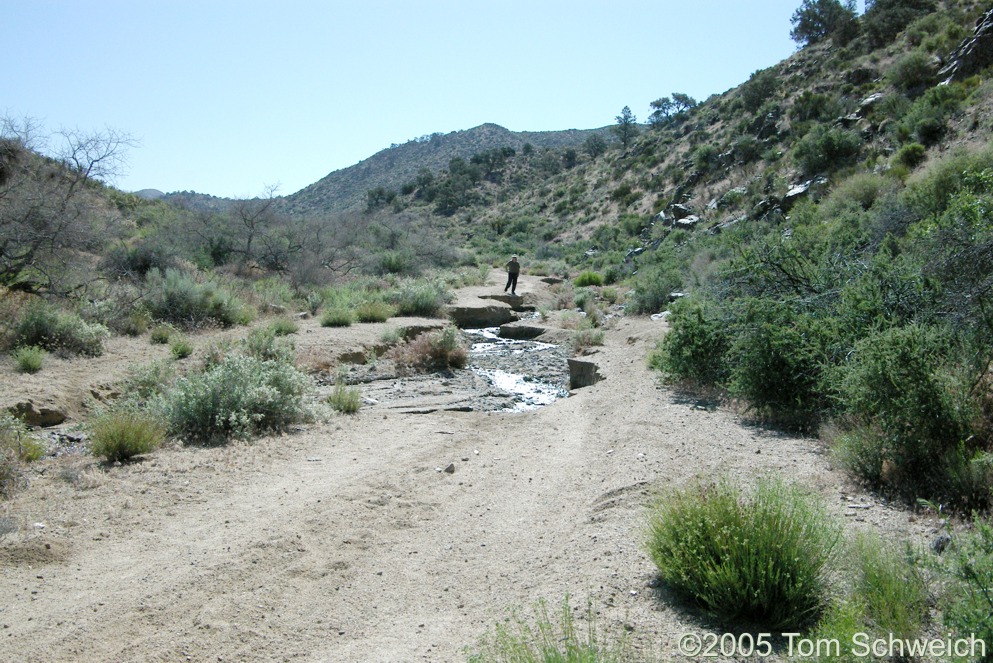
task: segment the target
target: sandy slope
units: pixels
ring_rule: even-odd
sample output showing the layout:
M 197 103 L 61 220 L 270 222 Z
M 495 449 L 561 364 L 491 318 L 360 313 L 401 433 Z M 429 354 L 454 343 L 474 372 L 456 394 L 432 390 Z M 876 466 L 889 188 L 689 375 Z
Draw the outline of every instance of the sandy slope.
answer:
M 549 407 L 523 414 L 443 412 L 414 416 L 375 406 L 288 435 L 212 449 L 164 449 L 133 465 L 103 468 L 86 459 L 53 459 L 38 466 L 30 487 L 0 510 L 22 526 L 0 542 L 0 659 L 12 661 L 455 661 L 512 607 L 526 610 L 540 597 L 556 604 L 569 594 L 580 610 L 591 597 L 606 628 L 627 628 L 639 647 L 668 658 L 676 653 L 673 638 L 685 630 L 702 631 L 704 624 L 666 601 L 640 544 L 647 500 L 653 488 L 726 473 L 747 482 L 763 472 L 777 474 L 815 487 L 851 528 L 870 527 L 892 533 L 928 536 L 934 526 L 856 492 L 832 466 L 818 443 L 743 424 L 732 411 L 704 409 L 660 387 L 644 359 L 664 327 L 643 317 L 616 320 L 602 349 L 593 355 L 605 380 Z M 299 336 L 311 353 L 333 355 L 310 329 Z M 525 279 L 522 288 L 542 288 L 535 279 Z M 455 473 L 438 471 L 453 462 Z

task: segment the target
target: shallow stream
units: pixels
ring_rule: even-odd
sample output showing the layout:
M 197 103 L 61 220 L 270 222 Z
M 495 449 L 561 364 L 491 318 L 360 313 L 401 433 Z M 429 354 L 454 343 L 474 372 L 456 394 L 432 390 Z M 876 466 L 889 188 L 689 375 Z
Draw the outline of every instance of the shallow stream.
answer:
M 469 369 L 499 391 L 506 392 L 510 397 L 510 401 L 500 411 L 520 412 L 535 409 L 549 404 L 568 395 L 568 353 L 561 346 L 532 340 L 519 340 L 500 338 L 498 327 L 481 329 L 467 329 L 462 331 L 473 341 L 469 354 Z

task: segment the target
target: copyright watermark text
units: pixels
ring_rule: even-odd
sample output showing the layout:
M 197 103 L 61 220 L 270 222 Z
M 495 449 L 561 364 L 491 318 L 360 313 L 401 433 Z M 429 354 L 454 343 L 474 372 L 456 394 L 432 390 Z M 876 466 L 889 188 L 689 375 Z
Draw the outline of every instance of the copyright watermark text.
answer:
M 732 634 L 696 633 L 688 632 L 680 635 L 676 642 L 678 654 L 687 657 L 714 658 L 764 658 L 776 653 L 789 657 L 820 658 L 827 659 L 850 655 L 860 658 L 925 658 L 932 659 L 949 656 L 964 657 L 986 657 L 987 643 L 973 634 L 967 637 L 953 637 L 950 633 L 944 638 L 920 638 L 914 639 L 900 638 L 892 634 L 888 637 L 878 637 L 863 633 L 855 633 L 850 640 L 825 638 L 817 639 L 802 637 L 801 633 L 748 633 Z

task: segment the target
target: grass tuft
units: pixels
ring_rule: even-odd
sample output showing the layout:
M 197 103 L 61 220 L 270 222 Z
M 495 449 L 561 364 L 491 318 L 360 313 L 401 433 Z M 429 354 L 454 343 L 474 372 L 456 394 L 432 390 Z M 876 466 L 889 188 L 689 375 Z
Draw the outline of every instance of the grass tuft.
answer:
M 478 644 L 468 658 L 469 663 L 628 663 L 636 660 L 625 636 L 611 639 L 599 629 L 591 606 L 587 607 L 585 629 L 576 624 L 568 596 L 555 616 L 550 615 L 547 605 L 542 601 L 535 606 L 533 624 L 515 614 L 505 623 L 498 624 Z
M 343 308 L 330 308 L 325 311 L 322 316 L 320 322 L 322 327 L 346 327 L 351 325 L 354 320 L 354 316 L 350 310 Z
M 24 373 L 33 374 L 40 371 L 47 353 L 44 349 L 38 346 L 23 346 L 16 349 L 13 354 L 19 372 Z
M 127 461 L 137 456 L 151 452 L 158 448 L 165 439 L 166 431 L 164 423 L 156 417 L 146 412 L 124 410 L 106 412 L 100 415 L 92 422 L 89 449 L 93 455 L 103 457 L 109 463 Z

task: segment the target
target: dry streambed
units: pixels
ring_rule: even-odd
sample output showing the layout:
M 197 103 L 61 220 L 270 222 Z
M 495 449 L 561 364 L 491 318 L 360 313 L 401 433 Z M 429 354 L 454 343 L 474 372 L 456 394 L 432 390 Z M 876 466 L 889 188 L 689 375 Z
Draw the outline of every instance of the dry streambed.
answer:
M 514 608 L 525 610 L 541 597 L 556 605 L 568 594 L 581 612 L 590 598 L 604 627 L 628 633 L 639 649 L 671 657 L 678 634 L 710 628 L 668 600 L 641 545 L 646 503 L 655 487 L 723 475 L 747 483 L 762 474 L 779 475 L 817 489 L 850 530 L 870 529 L 894 536 L 930 537 L 938 525 L 863 494 L 834 469 L 819 443 L 750 426 L 731 411 L 703 407 L 660 388 L 644 361 L 664 323 L 621 317 L 607 332 L 605 345 L 584 359 L 599 380 L 546 407 L 512 413 L 520 399 L 497 389 L 484 371 L 528 374 L 513 362 L 546 363 L 550 367 L 530 374 L 558 386 L 567 374 L 559 357 L 510 345 L 505 364 L 486 365 L 492 339 L 478 336 L 478 370 L 426 378 L 430 385 L 407 385 L 401 376 L 373 379 L 382 366 L 360 365 L 351 373 L 372 403 L 353 416 L 337 416 L 284 435 L 214 448 L 167 448 L 129 465 L 108 468 L 77 454 L 46 460 L 34 467 L 31 486 L 1 508 L 18 527 L 0 543 L 0 649 L 3 659 L 33 661 L 174 661 L 179 660 L 464 661 L 466 648 Z M 382 325 L 332 334 L 308 320 L 298 335 L 298 350 L 314 366 L 332 366 L 346 353 L 371 348 L 381 341 Z

